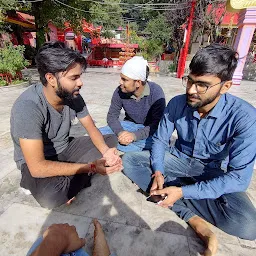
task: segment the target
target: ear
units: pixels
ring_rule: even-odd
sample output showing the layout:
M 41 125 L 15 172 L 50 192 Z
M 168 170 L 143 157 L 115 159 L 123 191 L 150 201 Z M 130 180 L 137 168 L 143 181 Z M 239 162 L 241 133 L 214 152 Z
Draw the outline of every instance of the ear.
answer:
M 57 80 L 55 76 L 51 73 L 47 73 L 46 72 L 45 77 L 47 81 L 47 85 L 48 84 L 53 87 L 55 87 L 57 84 Z
M 232 85 L 232 80 L 228 81 L 227 81 L 222 85 L 220 93 L 223 94 L 224 94 L 229 90 Z
M 142 81 L 140 80 L 136 80 L 136 83 L 135 81 L 136 88 L 140 88 L 142 85 Z

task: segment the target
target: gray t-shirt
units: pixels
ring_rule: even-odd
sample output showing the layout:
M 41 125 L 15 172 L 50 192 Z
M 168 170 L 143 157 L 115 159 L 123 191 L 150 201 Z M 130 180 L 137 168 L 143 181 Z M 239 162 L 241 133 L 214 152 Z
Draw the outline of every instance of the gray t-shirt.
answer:
M 14 159 L 19 169 L 25 161 L 19 142 L 19 138 L 34 139 L 42 139 L 44 146 L 44 153 L 45 157 L 50 157 L 60 153 L 68 146 L 69 140 L 69 134 L 71 126 L 71 122 L 76 116 L 79 120 L 89 114 L 85 103 L 83 99 L 80 95 L 67 105 L 64 105 L 63 111 L 60 113 L 51 106 L 46 99 L 43 93 L 43 84 L 37 84 L 33 85 L 20 95 L 12 107 L 11 116 L 11 134 L 14 145 Z

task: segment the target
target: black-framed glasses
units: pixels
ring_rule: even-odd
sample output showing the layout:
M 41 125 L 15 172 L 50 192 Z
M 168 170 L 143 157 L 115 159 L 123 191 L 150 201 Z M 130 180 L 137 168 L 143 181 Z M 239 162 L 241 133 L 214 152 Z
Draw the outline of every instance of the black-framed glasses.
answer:
M 222 81 L 213 85 L 206 85 L 205 83 L 201 82 L 196 82 L 188 76 L 183 76 L 182 79 L 182 84 L 185 88 L 190 89 L 193 85 L 194 84 L 198 93 L 200 94 L 204 94 L 206 93 L 208 89 L 212 87 L 220 84 L 225 83 L 225 81 Z

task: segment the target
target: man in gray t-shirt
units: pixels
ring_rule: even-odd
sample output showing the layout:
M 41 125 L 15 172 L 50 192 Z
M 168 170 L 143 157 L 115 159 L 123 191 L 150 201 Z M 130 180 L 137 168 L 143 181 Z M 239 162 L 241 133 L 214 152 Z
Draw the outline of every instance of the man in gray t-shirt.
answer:
M 76 52 L 66 48 L 62 42 L 46 43 L 40 48 L 36 58 L 38 70 L 42 84 L 37 84 L 33 85 L 20 95 L 13 106 L 11 114 L 11 134 L 14 145 L 14 159 L 22 174 L 21 185 L 24 188 L 29 190 L 42 207 L 53 208 L 66 203 L 70 203 L 76 194 L 83 188 L 90 186 L 90 173 L 97 173 L 105 175 L 122 169 L 122 162 L 115 147 L 117 143 L 116 137 L 111 135 L 103 137 L 96 127 L 88 111 L 85 103 L 79 92 L 80 89 L 83 85 L 81 78 L 82 71 L 86 66 L 86 62 L 83 56 Z M 90 135 L 78 138 L 71 138 L 69 134 L 71 126 L 71 122 L 76 116 Z

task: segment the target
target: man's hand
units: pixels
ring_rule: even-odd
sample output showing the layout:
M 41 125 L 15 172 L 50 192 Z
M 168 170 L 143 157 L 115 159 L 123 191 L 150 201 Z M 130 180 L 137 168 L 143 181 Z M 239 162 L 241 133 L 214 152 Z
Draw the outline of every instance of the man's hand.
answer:
M 98 160 L 97 160 L 92 163 L 95 165 L 96 173 L 98 173 L 102 175 L 107 175 L 115 172 L 119 172 L 123 169 L 122 162 L 120 162 L 112 166 L 107 166 L 107 163 L 105 159 L 103 158 Z
M 150 193 L 152 195 L 166 195 L 167 197 L 162 201 L 157 204 L 165 208 L 172 207 L 174 203 L 178 200 L 183 197 L 182 188 L 180 187 L 171 186 L 163 189 L 155 190 Z
M 126 131 L 123 131 L 119 134 L 118 139 L 119 143 L 123 145 L 128 145 L 134 141 L 135 141 L 135 137 L 134 133 Z
M 160 171 L 156 171 L 153 176 L 154 178 L 150 191 L 150 192 L 154 192 L 152 191 L 163 189 L 164 182 L 164 178 L 161 172 Z
M 118 164 L 122 164 L 122 161 L 118 154 L 118 150 L 115 148 L 109 148 L 103 155 L 103 157 L 106 161 L 106 166 L 114 166 Z
M 43 236 L 45 241 L 55 241 L 55 245 L 58 246 L 60 245 L 63 248 L 62 253 L 69 253 L 71 252 L 79 249 L 85 245 L 85 239 L 79 237 L 74 226 L 71 226 L 67 224 L 53 224 L 44 232 Z

